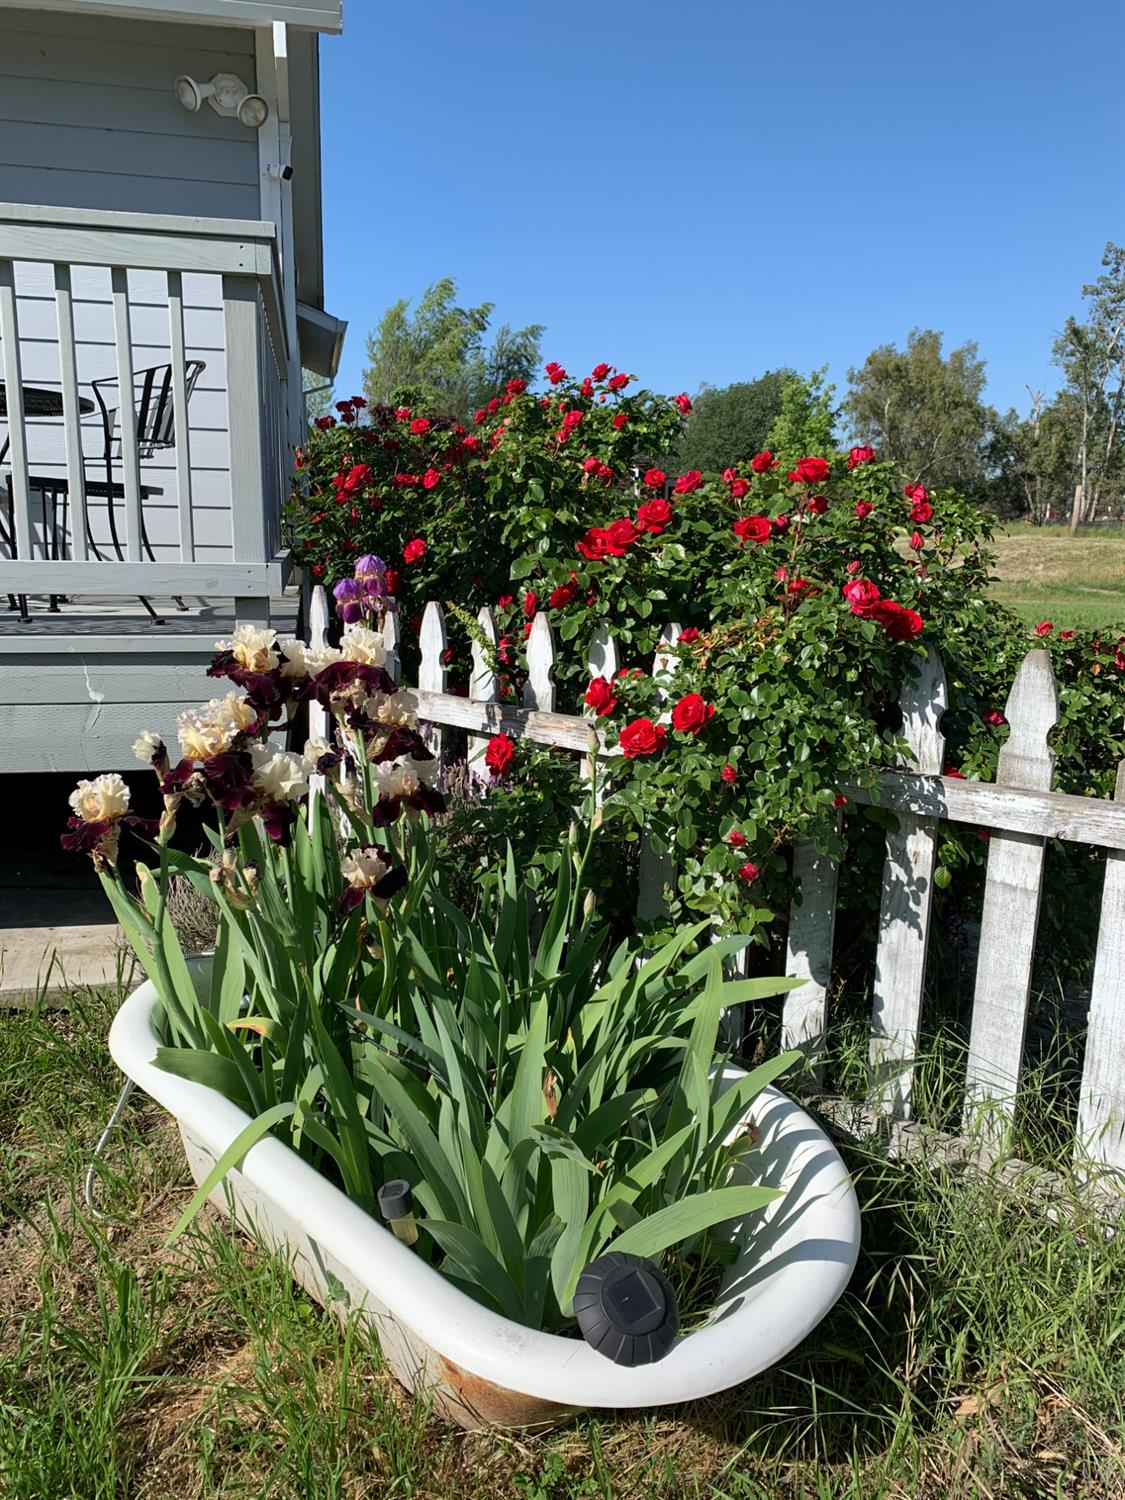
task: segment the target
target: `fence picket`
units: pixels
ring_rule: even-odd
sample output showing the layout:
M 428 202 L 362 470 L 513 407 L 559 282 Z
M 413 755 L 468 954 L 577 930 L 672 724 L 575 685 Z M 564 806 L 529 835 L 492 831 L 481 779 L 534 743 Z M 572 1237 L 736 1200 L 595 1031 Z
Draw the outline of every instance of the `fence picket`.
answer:
M 386 671 L 396 685 L 401 684 L 401 659 L 399 647 L 400 639 L 399 619 L 396 612 L 388 612 L 384 617 L 382 634 L 386 657 L 384 664 Z
M 675 878 L 674 861 L 671 852 L 658 853 L 648 833 L 642 834 L 639 862 L 637 917 L 645 921 L 657 920 L 667 912 L 665 889 Z M 654 658 L 653 672 L 661 702 L 667 699 L 667 691 L 659 682 L 660 677 L 673 671 L 677 660 L 674 648 L 682 629 L 678 624 L 667 624 L 662 631 Z
M 478 614 L 478 623 L 487 643 L 487 648 L 475 639 L 471 643 L 471 670 L 468 696 L 475 702 L 493 703 L 499 701 L 499 685 L 497 673 L 493 664 L 496 658 L 497 632 L 492 610 L 485 606 Z M 469 734 L 467 757 L 470 773 L 479 780 L 489 780 L 489 773 L 483 759 L 491 736 Z
M 811 840 L 797 844 L 793 852 L 793 875 L 799 887 L 800 899 L 791 903 L 787 937 L 786 976 L 805 978 L 805 983 L 785 996 L 782 1017 L 782 1050 L 801 1049 L 806 1055 L 809 1080 L 819 1084 L 823 1067 L 822 1054 L 827 1031 L 827 996 L 831 977 L 839 862 L 819 853 Z
M 443 610 L 437 602 L 432 600 L 425 605 L 419 636 L 421 657 L 418 674 L 418 687 L 422 692 L 445 693 L 447 673 L 445 664 L 442 659 L 447 646 L 447 637 Z M 441 725 L 431 720 L 420 725 L 420 731 L 432 755 L 439 760 L 443 760 L 446 737 L 445 731 Z
M 989 1149 L 1001 1150 L 1013 1116 L 1024 1045 L 1046 841 L 1040 836 L 998 831 L 992 835 L 988 857 L 966 1081 L 965 1134 L 979 1134 Z M 1005 705 L 1011 733 L 998 758 L 997 783 L 1049 791 L 1056 759 L 1046 740 L 1059 715 L 1057 686 L 1048 653 L 1038 648 L 1027 653 Z
M 1089 1011 L 1086 1045 L 1077 1122 L 1077 1155 L 1125 1173 L 1125 948 L 1125 851 L 1108 851 Z M 1125 759 L 1118 766 L 1114 801 L 1125 805 Z
M 618 672 L 618 653 L 616 641 L 610 634 L 607 626 L 603 625 L 598 627 L 590 643 L 587 658 L 587 665 L 591 680 L 601 677 L 612 683 Z M 593 773 L 593 761 L 588 755 L 583 761 L 582 777 L 588 781 Z M 604 774 L 600 774 L 595 794 L 596 803 L 600 807 L 603 797 Z M 590 714 L 591 722 L 596 724 L 596 719 Z
M 329 611 L 325 589 L 319 585 L 311 591 L 309 607 L 308 641 L 310 649 L 322 651 L 328 644 Z M 310 698 L 308 710 L 308 738 L 326 741 L 330 740 L 330 727 L 328 711 L 314 698 Z M 325 778 L 320 774 L 315 772 L 310 775 L 310 792 L 308 808 L 309 828 L 313 825 L 316 801 L 323 793 Z
M 549 621 L 545 613 L 541 612 L 535 616 L 527 643 L 528 679 L 524 687 L 523 697 L 525 710 L 547 712 L 554 712 L 555 689 L 552 677 L 555 654 L 554 640 Z
M 937 818 L 900 814 L 898 831 L 887 834 L 874 988 L 870 1048 L 874 1102 L 879 1112 L 898 1122 L 909 1117 L 920 1024 L 936 856 Z M 939 725 L 948 703 L 947 684 L 941 662 L 931 647 L 917 675 L 905 685 L 899 700 L 903 715 L 903 736 L 911 752 L 904 768 L 923 773 L 941 773 L 945 743 Z

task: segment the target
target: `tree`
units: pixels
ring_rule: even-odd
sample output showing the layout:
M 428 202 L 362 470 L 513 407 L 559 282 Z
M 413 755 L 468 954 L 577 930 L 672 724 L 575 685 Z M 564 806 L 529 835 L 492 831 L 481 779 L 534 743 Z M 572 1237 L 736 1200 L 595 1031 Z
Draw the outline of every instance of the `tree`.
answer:
M 1105 273 L 1081 291 L 1090 302 L 1088 321 L 1082 323 L 1071 316 L 1054 344 L 1054 361 L 1063 371 L 1067 382 L 1061 395 L 1069 395 L 1077 409 L 1074 488 L 1070 530 L 1095 518 L 1101 499 L 1121 483 L 1123 450 L 1120 431 L 1125 408 L 1125 248 L 1107 243 L 1102 260 Z
M 679 466 L 685 470 L 697 469 L 704 472 L 719 472 L 725 467 L 745 460 L 766 447 L 770 431 L 781 412 L 783 393 L 787 382 L 794 377 L 794 372 L 785 368 L 767 372 L 753 381 L 734 383 L 723 388 L 704 386 L 693 400 L 693 408 L 684 429 L 677 455 Z
M 1072 400 L 1064 393 L 1045 406 L 1043 393 L 1029 388 L 1030 412 L 1024 419 L 1013 409 L 995 420 L 987 454 L 989 468 L 988 505 L 1000 515 L 1024 515 L 1033 525 L 1041 525 L 1050 518 L 1052 511 L 1062 512 L 1069 502 L 1073 448 L 1072 435 L 1075 414 Z
M 803 456 L 827 456 L 836 446 L 835 429 L 839 410 L 834 403 L 835 386 L 826 383 L 827 365 L 813 371 L 807 378 L 790 371 L 783 387 L 780 411 L 768 435 L 766 444 L 787 470 Z
M 366 342 L 370 364 L 364 375 L 365 395 L 370 402 L 387 402 L 397 390 L 413 389 L 422 400 L 462 420 L 503 390 L 509 379 L 530 380 L 538 364 L 543 325 L 531 325 L 517 330 L 502 324 L 489 347 L 484 343 L 494 305 L 488 302 L 469 309 L 456 305 L 457 287 L 453 278 L 443 278 L 428 288 L 411 314 L 407 298 L 390 305 Z
M 934 488 L 954 485 L 967 493 L 982 493 L 988 470 L 987 449 L 996 414 L 981 401 L 985 380 L 985 363 L 977 357 L 977 344 L 968 342 L 944 358 L 940 331 L 913 329 L 904 352 L 889 344 L 873 349 L 860 369 L 847 372 L 851 387 L 845 405 L 856 440 L 873 444 L 882 457 L 895 459 L 907 480 Z

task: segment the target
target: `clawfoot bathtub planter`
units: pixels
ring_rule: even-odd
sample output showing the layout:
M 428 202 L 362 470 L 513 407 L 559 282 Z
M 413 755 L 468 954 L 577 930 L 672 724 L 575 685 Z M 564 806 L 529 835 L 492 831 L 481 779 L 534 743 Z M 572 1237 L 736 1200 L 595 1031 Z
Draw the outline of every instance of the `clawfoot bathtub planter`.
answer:
M 841 1295 L 856 1263 L 860 1214 L 849 1176 L 834 1146 L 807 1113 L 782 1093 L 768 1087 L 744 1117 L 757 1131 L 753 1180 L 785 1189 L 785 1196 L 730 1228 L 741 1252 L 725 1276 L 716 1306 L 703 1326 L 680 1336 L 660 1361 L 632 1368 L 616 1365 L 579 1339 L 534 1331 L 495 1314 L 463 1294 L 276 1137 L 259 1141 L 211 1199 L 270 1245 L 289 1253 L 297 1281 L 318 1301 L 344 1315 L 358 1309 L 377 1334 L 386 1362 L 405 1387 L 432 1401 L 434 1409 L 465 1428 L 548 1426 L 583 1408 L 649 1408 L 693 1400 L 747 1381 L 782 1358 L 822 1319 Z M 193 1176 L 199 1183 L 248 1122 L 246 1113 L 211 1088 L 162 1071 L 154 1063 L 160 1037 L 160 1001 L 147 981 L 126 1000 L 112 1024 L 108 1046 L 117 1065 L 176 1119 Z

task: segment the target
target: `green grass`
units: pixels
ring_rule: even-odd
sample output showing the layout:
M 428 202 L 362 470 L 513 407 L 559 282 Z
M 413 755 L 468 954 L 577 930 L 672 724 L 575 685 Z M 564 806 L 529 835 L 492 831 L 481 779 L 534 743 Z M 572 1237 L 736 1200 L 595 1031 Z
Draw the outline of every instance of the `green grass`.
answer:
M 1103 528 L 1084 531 L 1072 537 L 1065 527 L 1006 526 L 994 543 L 998 558 L 992 596 L 1009 607 L 1030 626 L 1048 618 L 1059 628 L 1125 630 L 1125 531 Z
M 823 1325 L 774 1371 L 716 1400 L 650 1416 L 598 1416 L 546 1437 L 468 1436 L 433 1421 L 381 1368 L 377 1349 L 359 1326 L 341 1327 L 294 1288 L 282 1261 L 227 1233 L 208 1209 L 194 1232 L 168 1252 L 163 1239 L 190 1192 L 174 1131 L 147 1100 L 133 1100 L 98 1187 L 112 1224 L 91 1223 L 80 1208 L 83 1169 L 118 1088 L 104 1045 L 113 996 L 72 995 L 69 1009 L 7 1014 L 0 1030 L 0 1494 L 15 1500 L 175 1500 L 408 1496 L 487 1500 L 573 1500 L 586 1496 L 718 1500 L 901 1500 L 1044 1496 L 1107 1500 L 1124 1494 L 1125 1235 L 1109 1240 L 1079 1205 L 1068 1223 L 1051 1223 L 1035 1200 L 990 1184 L 885 1161 L 874 1147 L 848 1152 L 864 1211 L 864 1250 L 849 1292 Z M 927 1110 L 940 1110 L 945 1084 L 939 1076 L 927 1095 Z

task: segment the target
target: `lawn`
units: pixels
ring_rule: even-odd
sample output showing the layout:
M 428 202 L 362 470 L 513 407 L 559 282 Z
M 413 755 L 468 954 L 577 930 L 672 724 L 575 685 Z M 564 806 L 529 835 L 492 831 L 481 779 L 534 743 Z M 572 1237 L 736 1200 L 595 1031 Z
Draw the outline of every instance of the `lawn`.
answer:
M 1014 1189 L 887 1161 L 873 1148 L 848 1151 L 864 1211 L 864 1249 L 851 1288 L 829 1319 L 776 1370 L 747 1386 L 675 1414 L 589 1418 L 547 1437 L 471 1437 L 442 1426 L 402 1396 L 361 1328 L 341 1328 L 292 1286 L 284 1264 L 226 1232 L 209 1209 L 192 1235 L 168 1252 L 163 1239 L 189 1194 L 176 1137 L 154 1105 L 135 1097 L 98 1188 L 109 1222 L 92 1222 L 81 1207 L 84 1168 L 119 1087 L 103 1043 L 117 996 L 83 991 L 64 1008 L 6 1014 L 0 1038 L 0 1491 L 14 1500 L 193 1500 L 200 1498 L 435 1496 L 474 1500 L 564 1500 L 584 1496 L 730 1500 L 943 1500 L 947 1497 L 1063 1496 L 1102 1500 L 1125 1494 L 1122 1394 L 1125 1389 L 1125 1235 L 1108 1240 L 1079 1205 L 1066 1223 L 1050 1223 L 1039 1204 Z
M 998 556 L 995 570 L 998 580 L 992 588 L 992 596 L 1012 609 L 1030 625 L 1049 618 L 1057 627 L 1082 629 L 1115 628 L 1125 632 L 1125 531 L 1115 529 L 1087 530 L 1072 537 L 1067 528 L 1011 525 L 998 534 L 993 546 Z

